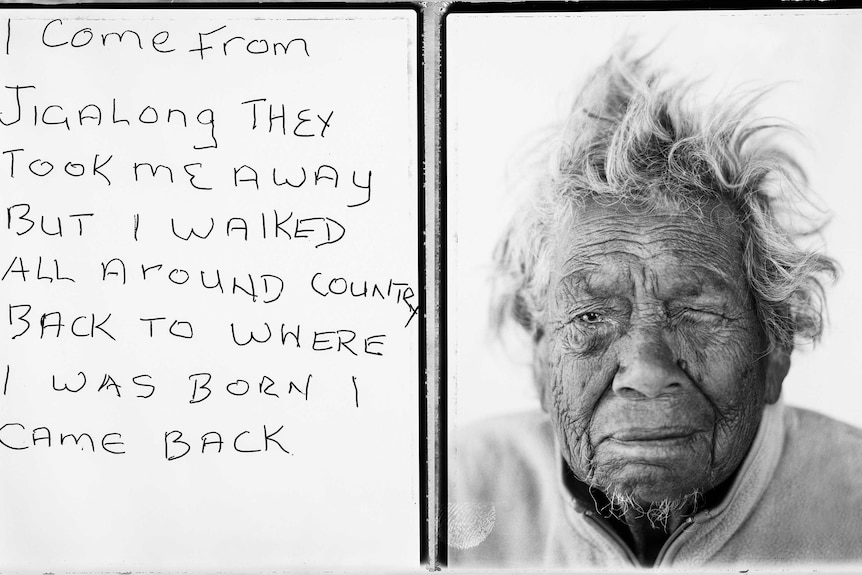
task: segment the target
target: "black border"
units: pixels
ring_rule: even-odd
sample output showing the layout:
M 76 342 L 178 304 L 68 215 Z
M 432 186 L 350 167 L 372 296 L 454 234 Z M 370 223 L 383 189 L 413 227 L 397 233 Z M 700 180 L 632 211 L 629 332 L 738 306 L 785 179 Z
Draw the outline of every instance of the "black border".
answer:
M 469 1 L 457 0 L 448 6 L 444 18 L 443 28 L 445 29 L 445 17 L 452 13 L 496 14 L 501 13 L 528 13 L 628 12 L 672 11 L 676 12 L 704 10 L 714 11 L 785 10 L 838 10 L 862 7 L 860 0 L 693 0 L 548 0 L 527 0 L 519 2 L 487 1 Z M 441 54 L 445 53 L 445 42 L 442 46 Z
M 601 13 L 667 11 L 681 12 L 686 11 L 805 10 L 845 10 L 862 8 L 862 0 L 616 0 L 530 0 L 509 2 L 476 0 L 472 1 L 457 0 L 443 9 L 440 25 L 440 55 L 439 92 L 436 96 L 440 106 L 439 167 L 438 227 L 439 295 L 440 317 L 438 326 L 440 346 L 438 350 L 439 364 L 439 468 L 440 472 L 437 553 L 438 564 L 443 568 L 448 565 L 448 415 L 448 355 L 447 284 L 448 234 L 447 201 L 448 196 L 447 97 L 447 49 L 446 32 L 448 15 L 455 14 L 577 13 L 582 12 Z
M 87 10 L 150 9 L 170 9 L 243 10 L 412 10 L 416 16 L 415 45 L 416 54 L 417 146 L 417 189 L 418 294 L 419 317 L 418 358 L 418 394 L 419 510 L 419 563 L 430 567 L 429 539 L 429 517 L 428 434 L 428 386 L 426 336 L 427 321 L 426 312 L 426 242 L 435 240 L 427 237 L 426 229 L 425 190 L 426 183 L 425 168 L 425 99 L 424 22 L 423 6 L 417 2 L 402 1 L 384 2 L 364 1 L 321 1 L 273 2 L 250 0 L 246 2 L 201 2 L 185 1 L 175 3 L 171 0 L 164 2 L 85 2 L 65 3 L 60 0 L 54 4 L 39 4 L 28 2 L 0 1 L 0 9 L 83 9 Z
M 418 348 L 419 360 L 418 364 L 419 386 L 418 392 L 419 424 L 418 434 L 419 448 L 419 506 L 420 565 L 430 566 L 429 539 L 429 483 L 431 479 L 428 473 L 429 452 L 428 447 L 428 411 L 427 330 L 427 278 L 426 242 L 428 243 L 425 205 L 426 193 L 425 157 L 426 153 L 425 140 L 425 70 L 424 51 L 425 45 L 423 9 L 415 4 L 404 3 L 404 7 L 412 8 L 416 15 L 416 67 L 417 89 L 416 93 L 417 105 L 417 168 L 418 191 L 417 195 L 418 227 L 418 309 L 419 327 Z M 390 8 L 398 3 L 385 5 Z

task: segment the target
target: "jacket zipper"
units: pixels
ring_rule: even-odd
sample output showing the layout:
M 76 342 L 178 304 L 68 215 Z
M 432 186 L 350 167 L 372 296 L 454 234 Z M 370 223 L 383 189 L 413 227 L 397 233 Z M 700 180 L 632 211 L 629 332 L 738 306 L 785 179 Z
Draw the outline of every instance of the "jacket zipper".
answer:
M 661 567 L 661 564 L 673 543 L 687 530 L 689 526 L 693 524 L 693 517 L 688 517 L 671 535 L 660 550 L 653 567 Z
M 623 551 L 633 566 L 637 567 L 642 565 L 632 551 L 619 535 L 598 518 L 593 510 L 584 510 L 583 515 L 589 518 L 591 522 L 598 526 L 600 530 L 610 537 L 611 540 L 616 543 L 619 549 Z M 662 567 L 661 564 L 673 543 L 693 524 L 693 518 L 689 517 L 674 531 L 662 547 L 652 567 L 655 568 Z

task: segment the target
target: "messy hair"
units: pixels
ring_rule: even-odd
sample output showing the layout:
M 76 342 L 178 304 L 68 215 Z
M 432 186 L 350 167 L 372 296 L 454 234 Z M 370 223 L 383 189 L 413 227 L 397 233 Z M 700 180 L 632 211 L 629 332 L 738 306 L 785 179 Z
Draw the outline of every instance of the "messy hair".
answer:
M 648 69 L 644 59 L 633 59 L 624 54 L 614 56 L 597 70 L 577 98 L 560 136 L 553 143 L 545 175 L 531 190 L 531 200 L 519 210 L 506 231 L 495 252 L 497 298 L 494 307 L 498 328 L 506 318 L 514 319 L 538 341 L 548 302 L 552 255 L 561 230 L 573 225 L 579 207 L 589 200 L 603 206 L 617 205 L 673 209 L 705 217 L 704 208 L 717 201 L 729 207 L 743 246 L 743 267 L 761 324 L 771 349 L 791 350 L 795 341 L 816 341 L 821 334 L 825 304 L 823 282 L 836 276 L 837 266 L 831 258 L 800 246 L 803 237 L 819 230 L 817 225 L 799 229 L 800 206 L 808 205 L 806 175 L 792 155 L 776 143 L 776 135 L 787 132 L 788 126 L 752 118 L 754 107 L 763 93 L 728 99 L 721 104 L 697 105 L 692 85 L 667 83 L 660 73 Z

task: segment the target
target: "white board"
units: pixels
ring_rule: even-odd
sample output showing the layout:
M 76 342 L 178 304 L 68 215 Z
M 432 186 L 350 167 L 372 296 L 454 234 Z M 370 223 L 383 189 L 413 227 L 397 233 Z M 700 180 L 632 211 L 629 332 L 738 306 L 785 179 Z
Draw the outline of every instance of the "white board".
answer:
M 3 213 L 0 234 L 0 570 L 107 570 L 420 569 L 419 327 L 420 316 L 417 16 L 413 10 L 149 10 L 3 10 L 0 32 L 0 191 Z

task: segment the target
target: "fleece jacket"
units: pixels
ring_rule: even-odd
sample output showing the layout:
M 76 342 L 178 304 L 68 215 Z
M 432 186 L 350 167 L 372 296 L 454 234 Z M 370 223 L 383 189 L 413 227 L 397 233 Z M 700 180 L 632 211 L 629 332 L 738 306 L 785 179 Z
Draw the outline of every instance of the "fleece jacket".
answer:
M 780 404 L 766 406 L 756 437 L 724 497 L 709 508 L 700 510 L 671 534 L 657 557 L 655 567 L 731 567 L 738 569 L 765 567 L 847 564 L 862 568 L 862 430 L 813 412 Z M 538 412 L 497 417 L 459 434 L 450 489 L 449 566 L 458 567 L 620 568 L 638 566 L 633 554 L 596 509 L 573 497 L 563 484 L 560 457 L 547 414 Z

